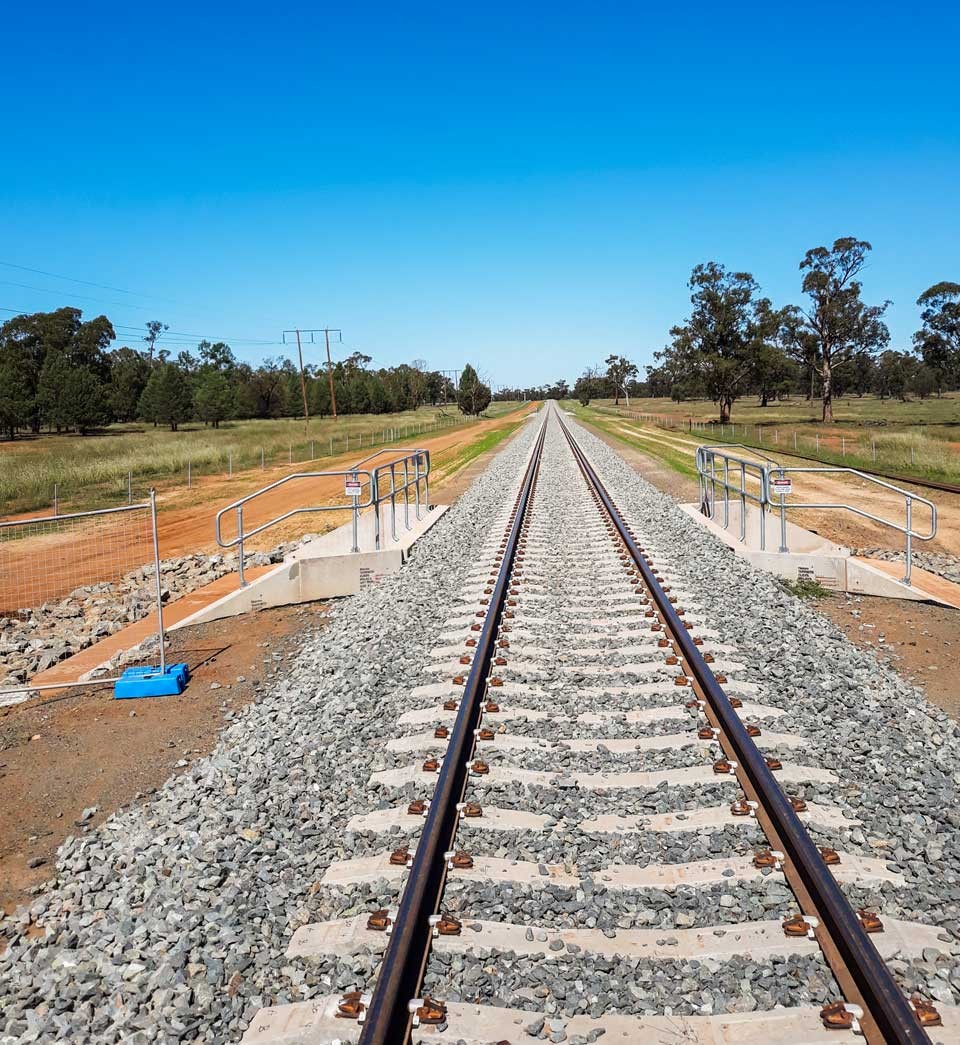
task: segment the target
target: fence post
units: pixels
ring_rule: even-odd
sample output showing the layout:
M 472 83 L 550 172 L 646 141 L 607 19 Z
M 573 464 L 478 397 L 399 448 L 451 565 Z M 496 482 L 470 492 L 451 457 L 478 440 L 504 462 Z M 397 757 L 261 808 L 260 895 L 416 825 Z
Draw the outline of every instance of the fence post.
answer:
M 333 456 L 334 454 L 333 438 L 331 435 L 330 440 L 330 456 Z
M 872 459 L 875 464 L 876 462 L 876 443 L 875 438 L 871 437 L 872 451 Z
M 315 459 L 315 441 L 311 439 L 311 461 Z
M 128 500 L 128 504 L 132 505 L 133 501 L 132 494 L 132 471 L 128 471 L 127 484 Z
M 187 469 L 187 482 L 188 488 L 192 488 L 192 463 L 188 458 Z
M 820 447 L 819 442 L 819 432 L 815 433 L 816 449 L 817 454 L 819 454 Z
M 232 463 L 232 451 L 228 453 L 228 475 L 232 476 L 233 472 Z
M 264 469 L 265 467 L 265 454 L 264 447 L 261 447 L 261 468 Z
M 158 533 L 155 489 L 151 488 L 149 493 L 151 510 L 152 537 L 153 543 L 156 587 L 160 667 L 160 673 L 164 674 L 166 669 L 165 646 L 165 635 L 163 619 L 162 588 Z
M 906 571 L 903 580 L 906 585 L 911 585 L 912 565 L 912 498 L 907 495 L 906 502 Z
M 59 511 L 58 484 L 54 484 L 53 513 L 54 517 L 58 517 Z
M 795 431 L 793 432 L 793 436 L 794 450 L 796 451 L 798 447 L 797 446 L 797 432 Z
M 842 450 L 842 456 L 845 460 L 846 451 L 845 453 L 845 436 L 841 436 Z
M 238 569 L 240 588 L 245 587 L 247 583 L 245 579 L 244 568 L 244 549 L 243 526 L 243 506 L 238 504 L 237 511 L 238 556 Z

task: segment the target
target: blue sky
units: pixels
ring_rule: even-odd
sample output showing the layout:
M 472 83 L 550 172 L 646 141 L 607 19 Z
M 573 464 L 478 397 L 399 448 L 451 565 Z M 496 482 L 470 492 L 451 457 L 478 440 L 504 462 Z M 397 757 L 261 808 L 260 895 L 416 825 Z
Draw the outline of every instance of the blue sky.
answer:
M 956 6 L 692 4 L 367 5 L 239 5 L 21 5 L 5 14 L 0 96 L 4 129 L 0 183 L 0 308 L 35 310 L 69 303 L 110 316 L 126 335 L 152 317 L 183 333 L 227 338 L 245 359 L 280 352 L 279 332 L 294 325 L 342 327 L 345 350 L 363 350 L 384 366 L 418 357 L 441 369 L 473 361 L 498 384 L 570 378 L 613 351 L 647 364 L 688 308 L 687 278 L 694 264 L 711 259 L 752 272 L 776 303 L 800 300 L 798 264 L 806 249 L 851 233 L 874 243 L 864 291 L 870 300 L 893 299 L 889 320 L 895 347 L 907 347 L 917 323 L 916 295 L 938 279 L 960 280 L 960 88 L 955 49 L 960 20 Z M 111 291 L 12 268 L 13 264 L 101 284 Z

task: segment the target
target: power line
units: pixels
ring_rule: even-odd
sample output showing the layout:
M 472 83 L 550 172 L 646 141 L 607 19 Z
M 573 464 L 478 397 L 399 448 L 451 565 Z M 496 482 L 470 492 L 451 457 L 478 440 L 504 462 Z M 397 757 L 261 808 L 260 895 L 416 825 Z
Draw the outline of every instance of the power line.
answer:
M 128 295 L 146 297 L 161 300 L 173 301 L 173 299 L 164 298 L 159 296 L 128 290 L 51 272 L 0 260 L 0 266 L 16 269 L 84 285 L 94 287 Z

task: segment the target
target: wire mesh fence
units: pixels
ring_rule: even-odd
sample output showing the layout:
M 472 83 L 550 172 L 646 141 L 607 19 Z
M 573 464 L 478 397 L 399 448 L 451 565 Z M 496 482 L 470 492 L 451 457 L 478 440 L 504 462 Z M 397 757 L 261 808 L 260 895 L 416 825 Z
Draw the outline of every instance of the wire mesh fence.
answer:
M 0 632 L 5 638 L 0 659 L 0 678 L 7 677 L 0 693 L 85 684 L 81 678 L 60 673 L 54 686 L 28 684 L 38 668 L 41 674 L 51 664 L 134 621 L 154 616 L 162 669 L 164 659 L 162 599 L 160 580 L 155 498 L 152 490 L 148 502 L 87 512 L 53 515 L 0 522 Z M 30 649 L 47 649 L 44 656 L 30 657 Z

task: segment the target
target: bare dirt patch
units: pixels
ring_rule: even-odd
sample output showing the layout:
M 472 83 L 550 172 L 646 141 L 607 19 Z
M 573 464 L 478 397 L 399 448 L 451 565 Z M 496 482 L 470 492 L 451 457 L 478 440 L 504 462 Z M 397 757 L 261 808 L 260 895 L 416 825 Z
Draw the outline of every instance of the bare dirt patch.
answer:
M 891 664 L 902 677 L 923 689 L 930 701 L 955 718 L 960 719 L 960 681 L 955 668 L 960 657 L 960 611 L 925 603 L 869 597 L 838 595 L 815 600 L 816 608 L 835 623 L 856 646 L 872 651 L 881 659 Z
M 327 608 L 323 603 L 265 611 L 245 618 L 241 627 L 232 619 L 172 632 L 171 662 L 186 661 L 194 675 L 186 691 L 178 697 L 114 701 L 111 687 L 65 693 L 0 711 L 0 787 L 7 798 L 0 805 L 0 903 L 8 913 L 29 899 L 31 890 L 50 877 L 57 849 L 67 837 L 94 827 L 118 809 L 139 800 L 214 747 L 221 728 L 231 714 L 256 698 L 302 641 L 303 630 L 323 627 Z M 83 810 L 96 807 L 96 812 L 83 824 Z

